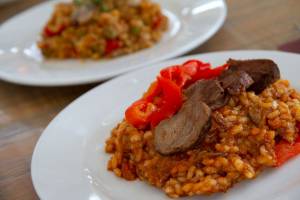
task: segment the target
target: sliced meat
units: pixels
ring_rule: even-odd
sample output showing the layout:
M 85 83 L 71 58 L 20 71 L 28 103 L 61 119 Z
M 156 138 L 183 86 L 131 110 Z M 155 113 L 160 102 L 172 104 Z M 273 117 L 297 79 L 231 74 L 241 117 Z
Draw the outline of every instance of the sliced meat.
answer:
M 219 81 L 217 80 L 199 80 L 187 88 L 184 92 L 185 96 L 189 98 L 194 95 L 196 95 L 198 100 L 204 102 L 213 110 L 217 109 L 223 106 L 227 103 L 229 99 L 227 94 L 226 94 Z
M 211 109 L 204 103 L 193 96 L 185 102 L 181 108 L 178 113 L 171 118 L 164 120 L 154 129 L 154 142 L 156 150 L 160 153 L 164 155 L 168 155 L 179 152 L 185 151 L 189 149 L 195 145 L 199 140 L 203 139 L 210 127 L 211 113 Z
M 241 60 L 237 60 L 229 59 L 228 61 L 229 69 L 226 71 L 243 71 L 250 75 L 254 82 L 248 89 L 250 91 L 254 91 L 255 93 L 259 93 L 263 91 L 265 88 L 279 79 L 280 79 L 280 71 L 277 65 L 271 60 L 265 59 Z
M 246 89 L 250 87 L 254 82 L 254 80 L 244 71 L 239 70 L 235 71 L 227 70 L 226 71 L 222 73 L 220 77 L 218 79 L 220 82 L 223 88 L 227 90 L 230 95 L 238 95 L 242 92 L 247 90 Z

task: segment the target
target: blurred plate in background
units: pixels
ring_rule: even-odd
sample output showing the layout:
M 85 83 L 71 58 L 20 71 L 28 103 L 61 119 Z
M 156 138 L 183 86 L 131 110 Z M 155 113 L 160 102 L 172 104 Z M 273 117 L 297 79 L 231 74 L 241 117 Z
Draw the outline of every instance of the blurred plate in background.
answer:
M 0 79 L 20 84 L 40 86 L 51 86 L 72 85 L 102 81 L 128 71 L 147 66 L 151 67 L 153 63 L 181 55 L 189 51 L 203 43 L 213 36 L 217 32 L 224 22 L 227 12 L 225 1 L 223 0 L 156 0 L 161 6 L 165 15 L 169 18 L 169 29 L 164 35 L 161 41 L 152 47 L 135 53 L 108 60 L 93 61 L 89 60 L 84 61 L 80 60 L 44 60 L 36 44 L 43 26 L 50 17 L 53 10 L 53 6 L 60 1 L 54 0 L 39 5 L 9 20 L 0 27 Z

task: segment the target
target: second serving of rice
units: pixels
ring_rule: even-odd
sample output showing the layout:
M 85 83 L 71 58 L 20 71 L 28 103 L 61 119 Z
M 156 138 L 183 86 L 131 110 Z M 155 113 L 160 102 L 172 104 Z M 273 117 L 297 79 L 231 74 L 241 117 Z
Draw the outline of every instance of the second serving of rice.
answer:
M 82 0 L 78 2 L 98 2 L 94 7 L 92 6 L 93 10 L 89 12 L 85 10 L 91 7 L 91 3 L 86 6 L 81 4 L 77 5 L 76 0 L 72 3 L 58 3 L 55 7 L 54 12 L 46 25 L 42 34 L 42 38 L 37 44 L 46 58 L 66 59 L 67 58 L 87 58 L 92 59 L 109 58 L 131 53 L 152 46 L 160 40 L 163 34 L 167 30 L 168 24 L 168 18 L 163 14 L 159 5 L 148 0 L 143 0 L 138 3 L 132 4 L 132 0 L 118 0 L 86 1 Z M 82 21 L 85 20 L 84 22 L 77 22 L 76 18 Z
M 236 183 L 242 180 L 255 178 L 263 169 L 274 166 L 276 162 L 274 147 L 276 140 L 278 136 L 292 143 L 297 136 L 299 131 L 296 124 L 300 122 L 300 94 L 295 89 L 291 88 L 288 81 L 284 80 L 280 80 L 271 85 L 259 95 L 252 92 L 245 92 L 238 96 L 232 97 L 228 104 L 220 109 L 213 112 L 213 124 L 201 147 L 171 156 L 163 156 L 155 151 L 153 141 L 153 133 L 151 130 L 143 131 L 137 129 L 124 120 L 116 127 L 113 130 L 110 137 L 106 143 L 106 152 L 111 153 L 111 158 L 108 163 L 108 170 L 113 171 L 115 175 L 128 180 L 140 179 L 162 189 L 168 196 L 173 197 L 188 196 L 226 191 Z M 256 118 L 258 123 L 254 124 L 252 120 Z

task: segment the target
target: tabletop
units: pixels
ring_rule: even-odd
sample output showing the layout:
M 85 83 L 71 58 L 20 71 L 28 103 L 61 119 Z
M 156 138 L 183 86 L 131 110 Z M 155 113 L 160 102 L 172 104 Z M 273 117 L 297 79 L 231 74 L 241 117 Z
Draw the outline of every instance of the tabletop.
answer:
M 32 153 L 35 145 L 40 135 L 49 122 L 67 105 L 76 98 L 98 84 L 80 86 L 44 88 L 20 86 L 0 81 L 0 200 L 25 200 L 38 199 L 32 185 L 30 174 L 30 166 Z M 224 50 L 249 49 L 266 49 L 273 50 L 277 49 L 280 45 L 299 39 L 300 33 L 300 1 L 296 0 L 241 0 L 237 1 L 231 0 L 227 0 L 228 8 L 228 16 L 224 25 L 216 35 L 203 45 L 188 53 L 191 54 Z M 0 6 L 0 23 L 20 12 L 36 4 L 44 2 L 42 0 L 25 0 Z

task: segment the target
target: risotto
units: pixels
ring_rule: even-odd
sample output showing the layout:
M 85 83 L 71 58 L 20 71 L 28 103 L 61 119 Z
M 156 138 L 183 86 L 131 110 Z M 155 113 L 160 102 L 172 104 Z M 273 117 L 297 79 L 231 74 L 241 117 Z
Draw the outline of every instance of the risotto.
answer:
M 45 27 L 42 34 L 42 39 L 37 43 L 43 54 L 46 58 L 66 59 L 67 58 L 87 58 L 92 59 L 109 58 L 131 53 L 142 49 L 151 47 L 160 40 L 163 34 L 167 30 L 168 24 L 168 19 L 162 12 L 158 4 L 145 0 L 139 1 L 138 3 L 131 0 L 103 0 L 99 1 L 95 0 L 75 0 L 71 3 L 60 3 L 55 6 L 54 12 Z
M 242 92 L 238 95 L 232 95 L 226 104 L 212 112 L 212 124 L 201 145 L 197 145 L 186 151 L 177 153 L 170 155 L 163 155 L 156 151 L 154 140 L 154 131 L 150 128 L 137 128 L 125 120 L 124 120 L 113 129 L 110 137 L 106 143 L 106 152 L 112 154 L 107 166 L 116 176 L 129 180 L 139 179 L 147 182 L 161 189 L 169 196 L 174 198 L 184 196 L 189 196 L 219 192 L 225 192 L 236 183 L 246 179 L 254 179 L 263 169 L 278 166 L 278 162 L 276 154 L 279 138 L 286 143 L 294 143 L 299 134 L 300 112 L 300 94 L 290 86 L 289 81 L 285 80 L 279 80 L 270 85 L 259 94 L 256 94 L 252 91 L 246 91 Z M 258 123 L 253 122 L 253 112 L 260 115 L 261 119 Z

